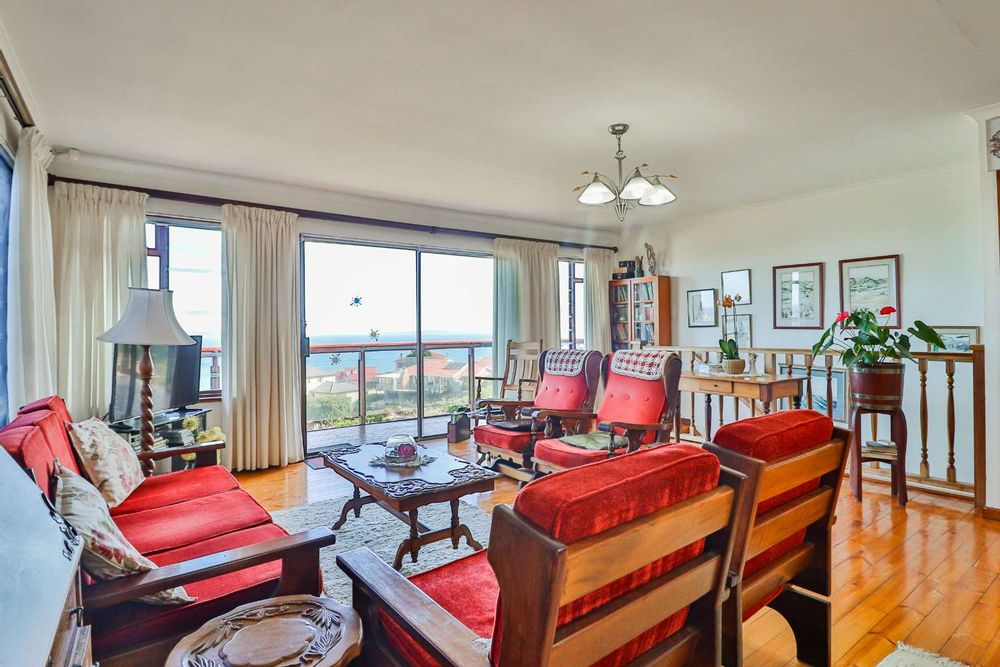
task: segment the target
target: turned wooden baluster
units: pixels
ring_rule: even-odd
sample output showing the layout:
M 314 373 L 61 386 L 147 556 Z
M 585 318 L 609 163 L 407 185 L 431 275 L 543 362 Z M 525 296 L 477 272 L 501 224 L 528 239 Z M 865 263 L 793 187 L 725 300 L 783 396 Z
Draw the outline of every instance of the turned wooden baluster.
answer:
M 789 379 L 793 377 L 794 354 L 786 354 L 785 357 L 786 375 Z M 792 399 L 788 398 L 790 399 L 785 399 L 785 409 L 792 409 Z
M 928 449 L 927 445 L 928 433 L 928 416 L 927 381 L 927 359 L 920 359 L 918 362 L 920 389 L 920 420 L 921 442 L 920 477 L 926 480 L 929 476 Z
M 740 418 L 739 415 L 740 398 L 736 396 L 733 397 L 734 414 L 733 421 L 739 421 Z
M 812 366 L 814 360 L 812 354 L 806 354 L 804 358 L 805 359 L 806 387 L 806 404 L 808 409 L 813 409 L 812 378 Z
M 724 405 L 723 398 L 724 398 L 721 394 L 717 396 L 718 400 L 718 427 L 722 427 L 724 424 Z M 723 355 L 720 351 L 718 354 L 718 360 L 721 365 L 723 359 Z
M 824 355 L 824 362 L 826 373 L 826 412 L 828 417 L 833 417 L 833 399 L 832 376 L 833 358 L 829 355 Z M 858 433 L 856 437 L 861 437 Z
M 695 437 L 697 432 L 696 429 L 696 421 L 695 416 L 697 411 L 696 408 L 696 403 L 695 392 L 690 392 L 690 422 L 689 435 Z M 692 374 L 695 373 L 698 356 L 696 352 L 692 351 L 689 363 L 689 369 Z
M 945 370 L 947 378 L 948 399 L 947 400 L 947 423 L 948 445 L 948 465 L 946 473 L 946 477 L 947 481 L 952 483 L 956 482 L 955 456 L 955 417 L 954 384 L 955 360 L 947 360 L 945 366 Z

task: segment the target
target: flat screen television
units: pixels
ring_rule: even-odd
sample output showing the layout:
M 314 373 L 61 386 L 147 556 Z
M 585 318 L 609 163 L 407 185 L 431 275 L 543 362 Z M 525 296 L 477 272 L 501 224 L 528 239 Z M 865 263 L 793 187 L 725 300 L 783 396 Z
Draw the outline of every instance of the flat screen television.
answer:
M 157 412 L 188 406 L 198 402 L 200 385 L 202 336 L 192 336 L 195 344 L 184 346 L 152 346 L 151 350 L 154 366 L 154 374 L 151 382 L 153 409 Z M 142 346 L 117 344 L 114 348 L 112 397 L 109 412 L 109 421 L 114 422 L 139 416 L 141 383 L 138 372 L 138 368 L 142 353 Z

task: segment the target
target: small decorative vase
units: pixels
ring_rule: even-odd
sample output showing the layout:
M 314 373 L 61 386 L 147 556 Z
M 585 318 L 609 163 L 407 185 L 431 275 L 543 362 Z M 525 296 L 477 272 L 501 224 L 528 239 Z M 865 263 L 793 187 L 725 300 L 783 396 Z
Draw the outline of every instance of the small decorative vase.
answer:
M 736 359 L 723 359 L 721 363 L 722 363 L 723 372 L 727 374 L 739 374 L 743 372 L 747 362 L 741 358 Z

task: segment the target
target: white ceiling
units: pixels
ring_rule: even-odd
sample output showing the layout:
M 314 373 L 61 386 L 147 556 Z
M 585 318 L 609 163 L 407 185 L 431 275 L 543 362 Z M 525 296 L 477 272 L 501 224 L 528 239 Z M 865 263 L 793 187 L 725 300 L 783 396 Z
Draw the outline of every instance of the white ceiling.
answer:
M 629 163 L 649 162 L 654 171 L 679 174 L 674 205 L 630 213 L 635 223 L 673 219 L 975 157 L 975 129 L 963 112 L 1000 101 L 1000 3 L 995 0 L 754 0 L 595 1 L 367 0 L 357 2 L 250 0 L 0 0 L 0 15 L 40 126 L 52 144 L 123 158 L 426 204 L 592 227 L 617 227 L 612 210 L 578 205 L 572 192 L 582 169 L 613 170 L 614 143 L 605 126 L 616 121 L 633 125 L 624 141 Z

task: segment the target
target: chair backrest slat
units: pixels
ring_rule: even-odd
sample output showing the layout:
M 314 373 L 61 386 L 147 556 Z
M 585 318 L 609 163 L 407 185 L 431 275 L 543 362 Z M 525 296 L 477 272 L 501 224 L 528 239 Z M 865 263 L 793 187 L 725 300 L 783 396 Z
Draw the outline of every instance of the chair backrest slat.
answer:
M 560 598 L 560 604 L 566 604 L 625 576 L 665 556 L 725 527 L 729 518 L 729 509 L 732 505 L 734 492 L 731 487 L 721 486 L 709 492 L 681 502 L 649 515 L 572 544 L 567 548 L 567 579 Z
M 761 600 L 772 593 L 774 589 L 787 583 L 796 573 L 800 572 L 813 560 L 816 547 L 812 542 L 805 542 L 770 563 L 745 579 L 742 584 L 742 604 L 744 609 L 752 608 Z
M 771 498 L 819 477 L 837 468 L 842 463 L 844 447 L 844 442 L 834 439 L 818 447 L 800 453 L 792 454 L 768 463 L 761 476 L 758 486 L 758 498 L 765 499 Z
M 550 664 L 563 666 L 592 664 L 713 590 L 725 559 L 717 553 L 706 553 L 699 557 L 605 605 L 597 610 L 557 629 Z
M 827 486 L 822 486 L 779 507 L 763 515 L 758 515 L 752 531 L 747 551 L 747 558 L 753 558 L 780 541 L 820 520 L 830 512 L 833 501 L 833 489 Z

